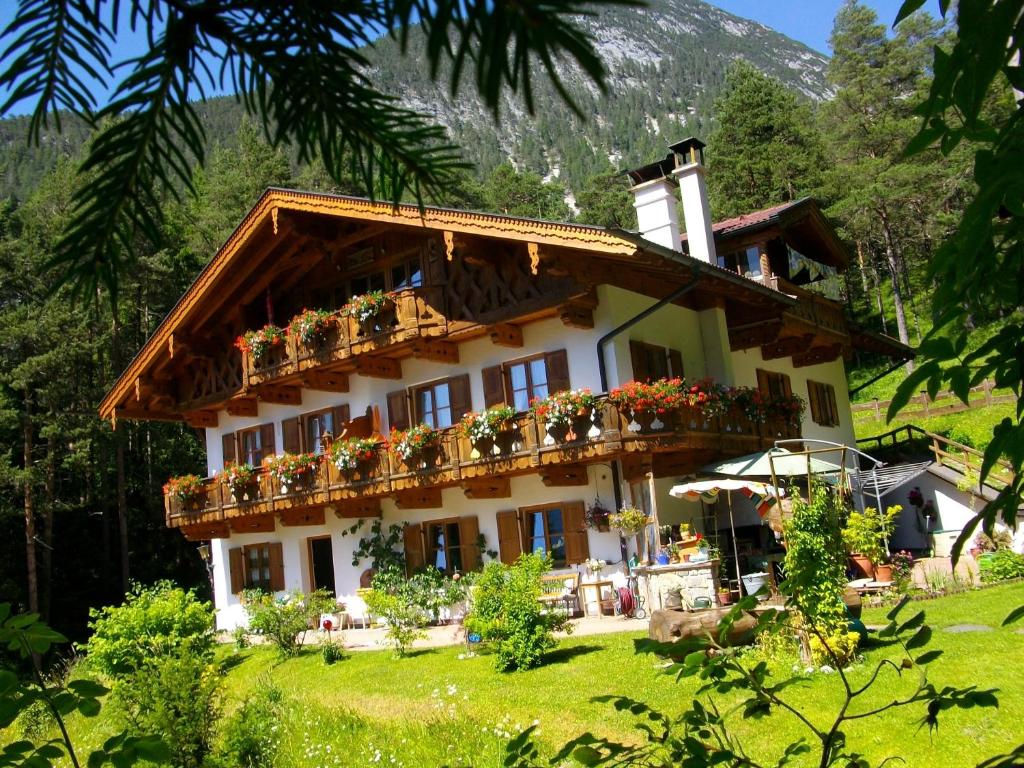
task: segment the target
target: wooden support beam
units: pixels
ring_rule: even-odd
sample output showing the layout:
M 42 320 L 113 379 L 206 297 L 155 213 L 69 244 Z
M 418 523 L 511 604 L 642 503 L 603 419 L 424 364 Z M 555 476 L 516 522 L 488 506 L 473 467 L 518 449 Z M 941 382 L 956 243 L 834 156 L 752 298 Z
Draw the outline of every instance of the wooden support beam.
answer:
M 111 415 L 114 422 L 118 419 L 178 422 L 184 421 L 181 414 L 151 410 L 144 408 L 133 408 L 119 407 L 114 409 Z
M 229 415 L 251 417 L 257 416 L 258 410 L 258 403 L 255 397 L 244 397 L 235 397 L 228 400 L 225 407 Z
M 798 368 L 831 362 L 837 359 L 842 353 L 842 344 L 836 343 L 829 345 L 812 347 L 805 352 L 793 355 L 792 359 L 794 367 Z
M 301 405 L 302 401 L 301 391 L 301 387 L 283 386 L 260 386 L 255 392 L 259 400 L 270 403 L 288 405 Z
M 361 498 L 359 499 L 347 500 L 327 507 L 340 519 L 366 518 L 382 518 L 381 498 Z
M 657 453 L 652 456 L 651 469 L 655 478 L 672 477 L 696 473 L 700 468 L 713 460 L 715 456 L 714 452 L 694 450 L 670 453 Z
M 459 363 L 459 352 L 457 344 L 451 342 L 420 340 L 413 343 L 413 356 L 418 359 L 454 364 Z
M 395 502 L 397 507 L 402 510 L 415 509 L 425 509 L 440 508 L 442 504 L 441 491 L 440 487 L 430 487 L 416 488 L 398 492 L 394 497 Z
M 349 376 L 344 373 L 331 371 L 309 370 L 301 375 L 302 384 L 307 388 L 315 390 L 342 393 L 349 393 Z
M 356 374 L 368 377 L 388 379 L 402 379 L 401 363 L 397 360 L 381 357 L 373 357 L 362 355 L 355 358 Z
M 521 327 L 507 323 L 493 325 L 488 329 L 492 343 L 498 346 L 514 348 L 519 348 L 523 346 L 523 333 Z
M 310 508 L 311 507 L 283 510 L 279 512 L 280 523 L 284 526 L 299 526 L 324 525 L 325 521 L 325 510 L 323 506 Z
M 586 486 L 589 482 L 586 465 L 547 465 L 540 472 L 541 480 L 546 487 Z
M 770 343 L 776 339 L 782 327 L 782 321 L 777 319 L 730 327 L 728 331 L 731 351 L 738 351 Z
M 761 345 L 761 353 L 764 360 L 776 359 L 790 356 L 808 350 L 811 346 L 813 339 L 813 334 L 806 334 L 799 336 L 794 336 L 778 339 L 770 343 Z
M 652 458 L 650 454 L 634 453 L 627 453 L 621 457 L 621 462 L 623 479 L 628 482 L 636 482 L 643 479 L 651 469 L 652 465 Z
M 560 318 L 564 325 L 568 327 L 583 329 L 594 329 L 594 317 L 592 308 L 576 304 L 570 302 L 559 307 L 559 312 Z
M 190 411 L 183 414 L 185 420 L 188 425 L 194 428 L 216 428 L 218 425 L 218 415 L 216 411 L 206 410 L 198 410 L 196 411 Z
M 209 523 L 191 525 L 180 528 L 186 539 L 190 541 L 200 541 L 223 538 L 228 538 L 231 532 L 227 522 L 213 522 Z
M 486 499 L 511 498 L 511 487 L 510 478 L 506 476 L 497 476 L 468 479 L 462 482 L 463 491 L 467 499 Z
M 232 518 L 228 521 L 230 528 L 233 533 L 265 533 L 274 532 L 276 528 L 274 513 L 267 513 L 258 515 L 246 515 Z

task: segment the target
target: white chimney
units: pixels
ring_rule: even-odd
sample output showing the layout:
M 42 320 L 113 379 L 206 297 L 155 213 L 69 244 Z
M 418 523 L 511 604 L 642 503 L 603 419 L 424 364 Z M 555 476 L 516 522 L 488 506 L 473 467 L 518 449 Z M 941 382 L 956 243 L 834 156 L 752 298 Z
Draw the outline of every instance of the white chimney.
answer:
M 717 255 L 714 242 L 711 215 L 704 175 L 705 171 L 703 156 L 704 143 L 695 138 L 690 138 L 669 146 L 677 156 L 677 167 L 671 172 L 678 182 L 683 206 L 683 210 L 690 256 L 711 264 L 717 264 Z
M 670 175 L 675 165 L 672 155 L 668 155 L 665 160 L 628 172 L 637 215 L 639 231 L 644 238 L 659 245 L 677 251 L 681 250 L 681 241 L 674 189 L 677 185 L 675 179 Z

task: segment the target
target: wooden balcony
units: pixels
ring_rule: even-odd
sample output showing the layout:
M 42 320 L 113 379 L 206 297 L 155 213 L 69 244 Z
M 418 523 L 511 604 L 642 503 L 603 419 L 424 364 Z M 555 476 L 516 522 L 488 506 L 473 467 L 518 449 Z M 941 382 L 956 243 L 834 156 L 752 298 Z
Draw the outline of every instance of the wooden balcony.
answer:
M 439 446 L 427 456 L 407 462 L 382 447 L 375 458 L 354 472 L 342 472 L 324 455 L 313 477 L 302 487 L 284 488 L 263 469 L 256 483 L 240 499 L 233 496 L 229 487 L 216 478 L 207 480 L 203 494 L 188 507 L 175 498 L 165 495 L 166 525 L 183 529 L 186 536 L 197 539 L 228 536 L 230 532 L 273 531 L 276 518 L 283 526 L 324 524 L 325 513 L 344 518 L 379 517 L 381 498 L 392 497 L 401 509 L 441 507 L 441 488 L 461 486 L 468 499 L 511 497 L 509 478 L 535 472 L 549 486 L 587 485 L 586 465 L 622 458 L 628 479 L 630 467 L 641 467 L 658 475 L 674 475 L 693 470 L 712 460 L 745 454 L 768 446 L 781 437 L 799 437 L 799 429 L 787 424 L 755 424 L 738 413 L 706 419 L 698 411 L 685 409 L 661 419 L 638 419 L 603 400 L 593 414 L 568 428 L 557 429 L 526 413 L 517 416 L 512 430 L 492 442 L 473 444 L 453 427 L 443 431 Z

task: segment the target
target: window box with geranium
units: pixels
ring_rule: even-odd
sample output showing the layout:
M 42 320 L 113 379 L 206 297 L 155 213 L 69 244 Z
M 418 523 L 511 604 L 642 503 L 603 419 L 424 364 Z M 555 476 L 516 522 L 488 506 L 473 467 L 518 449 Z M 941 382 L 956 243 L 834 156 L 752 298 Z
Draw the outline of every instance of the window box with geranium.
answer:
M 287 454 L 271 457 L 265 461 L 268 472 L 277 483 L 282 494 L 294 493 L 308 490 L 314 481 L 319 464 L 319 457 L 314 453 Z
M 256 364 L 261 364 L 265 363 L 274 349 L 284 345 L 286 336 L 285 331 L 276 325 L 269 324 L 260 329 L 247 331 L 236 339 L 235 346 L 244 353 Z
M 726 412 L 729 406 L 726 387 L 706 377 L 692 384 L 684 383 L 683 388 L 683 396 L 684 402 L 683 411 L 689 423 L 690 429 L 708 429 L 714 419 Z
M 237 503 L 248 502 L 257 499 L 259 495 L 258 484 L 258 470 L 251 464 L 244 463 L 233 465 L 225 469 L 223 478 L 230 491 L 232 499 Z
M 180 503 L 184 508 L 197 508 L 204 492 L 204 480 L 194 473 L 170 477 L 163 487 L 164 494 Z
M 767 423 L 781 425 L 785 427 L 799 427 L 805 407 L 804 401 L 799 395 L 791 394 L 787 395 L 780 395 L 768 398 L 764 404 L 764 418 Z
M 356 321 L 361 335 L 372 335 L 386 330 L 388 323 L 388 315 L 393 314 L 394 306 L 393 297 L 379 290 L 353 297 L 344 308 L 345 313 Z
M 334 441 L 330 448 L 331 461 L 339 472 L 350 475 L 358 471 L 365 471 L 369 464 L 377 457 L 381 443 L 378 438 L 352 438 Z
M 487 456 L 493 453 L 508 453 L 511 449 L 514 438 L 515 422 L 515 410 L 510 406 L 497 406 L 482 412 L 470 412 L 463 417 L 458 428 L 458 434 L 471 442 L 475 454 L 474 458 Z
M 328 335 L 336 326 L 336 319 L 334 314 L 325 310 L 316 310 L 305 309 L 293 318 L 288 327 L 288 334 L 296 338 L 308 347 L 319 346 L 325 341 Z
M 751 425 L 755 425 L 763 422 L 765 417 L 765 398 L 759 390 L 749 387 L 730 387 L 725 392 L 724 396 L 727 403 L 726 412 L 732 416 L 739 416 L 740 420 L 726 418 L 725 431 L 747 432 Z M 742 420 L 750 423 L 743 425 Z
M 594 413 L 597 403 L 597 399 L 588 388 L 572 390 L 564 390 L 534 401 L 531 405 L 531 410 L 539 421 L 544 424 L 547 435 L 544 442 L 549 445 L 569 439 L 582 440 L 587 438 L 594 427 Z
M 426 424 L 420 424 L 405 430 L 392 430 L 389 441 L 391 452 L 411 468 L 428 468 L 435 465 L 439 454 L 442 436 L 441 432 Z
M 681 378 L 668 379 L 664 378 L 649 382 L 632 381 L 609 392 L 609 401 L 630 418 L 627 430 L 634 432 L 663 430 L 666 426 L 666 419 L 670 419 L 689 402 L 684 391 L 685 385 Z

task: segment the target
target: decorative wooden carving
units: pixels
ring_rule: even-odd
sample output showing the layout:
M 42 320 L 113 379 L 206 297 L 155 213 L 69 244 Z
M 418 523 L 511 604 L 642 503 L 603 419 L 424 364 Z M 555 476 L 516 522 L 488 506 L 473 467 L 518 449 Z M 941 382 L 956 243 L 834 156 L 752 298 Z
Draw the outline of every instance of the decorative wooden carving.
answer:
M 265 533 L 274 532 L 276 528 L 274 513 L 265 513 L 267 514 L 241 516 L 232 518 L 228 521 L 230 528 L 233 533 Z
M 463 481 L 462 485 L 464 493 L 467 499 L 480 499 L 511 498 L 511 486 L 510 479 L 506 476 L 476 478 Z
M 283 526 L 295 526 L 324 525 L 325 521 L 325 511 L 323 506 L 318 507 L 311 507 L 283 510 L 279 512 L 280 521 Z
M 419 340 L 413 344 L 413 356 L 419 359 L 455 364 L 459 362 L 459 354 L 458 345 L 452 342 Z
M 499 346 L 515 348 L 519 348 L 523 346 L 523 334 L 522 327 L 507 323 L 493 325 L 489 329 L 489 333 L 492 343 Z
M 381 357 L 371 357 L 363 355 L 355 359 L 355 370 L 357 374 L 368 377 L 388 379 L 402 379 L 401 363 L 397 360 Z
M 315 390 L 341 393 L 345 393 L 349 392 L 349 378 L 347 374 L 331 371 L 308 370 L 302 374 L 301 379 L 303 386 Z
M 540 472 L 541 481 L 547 487 L 585 486 L 589 483 L 586 465 L 546 465 Z
M 184 377 L 184 401 L 188 403 L 211 402 L 227 397 L 243 388 L 241 357 L 236 351 L 215 358 L 192 358 L 189 364 L 188 372 Z
M 256 416 L 258 412 L 258 403 L 256 398 L 252 397 L 236 397 L 229 400 L 225 406 L 228 413 L 233 416 Z
M 183 414 L 185 420 L 188 425 L 194 428 L 216 428 L 218 425 L 218 415 L 216 411 L 206 410 L 189 411 Z
M 538 275 L 538 269 L 540 261 L 540 246 L 536 243 L 530 241 L 527 245 L 530 262 L 530 273 L 535 276 Z
M 273 232 L 274 236 L 278 234 L 278 226 L 279 208 L 275 206 L 271 210 L 271 215 Z
M 301 391 L 301 387 L 279 386 L 268 386 L 264 385 L 255 391 L 260 401 L 278 404 L 289 405 L 301 405 L 302 401 Z
M 437 486 L 416 488 L 402 491 L 395 494 L 395 502 L 397 507 L 402 510 L 413 509 L 427 509 L 442 507 L 441 488 Z

